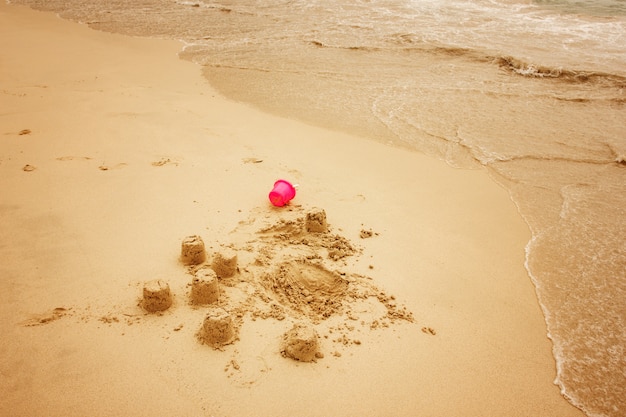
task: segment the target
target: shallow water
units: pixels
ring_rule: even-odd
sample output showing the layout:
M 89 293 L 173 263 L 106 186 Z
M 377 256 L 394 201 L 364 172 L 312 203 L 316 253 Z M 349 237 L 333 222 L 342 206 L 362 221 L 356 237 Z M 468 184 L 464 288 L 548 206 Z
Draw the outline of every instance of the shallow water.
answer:
M 533 0 L 348 0 L 334 3 L 317 0 L 134 1 L 40 0 L 13 0 L 40 9 L 58 11 L 63 17 L 87 23 L 93 28 L 126 34 L 181 39 L 185 46 L 182 56 L 204 65 L 204 73 L 214 87 L 233 99 L 251 103 L 264 110 L 335 128 L 427 153 L 460 167 L 486 166 L 495 179 L 506 187 L 532 232 L 526 264 L 544 313 L 558 368 L 557 382 L 566 398 L 591 416 L 626 416 L 626 221 L 626 0 Z

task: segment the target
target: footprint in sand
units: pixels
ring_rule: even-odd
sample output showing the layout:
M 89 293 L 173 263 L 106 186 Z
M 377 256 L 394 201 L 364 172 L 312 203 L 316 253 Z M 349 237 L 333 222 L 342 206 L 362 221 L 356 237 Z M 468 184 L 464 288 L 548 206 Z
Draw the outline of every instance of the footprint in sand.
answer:
M 169 158 L 162 158 L 158 161 L 155 161 L 150 164 L 153 166 L 158 167 L 168 165 L 173 165 L 178 166 L 179 164 L 179 162 L 175 160 L 173 160 Z
M 94 159 L 92 157 L 84 156 L 75 156 L 70 155 L 66 156 L 57 157 L 56 160 L 65 162 L 68 161 L 90 161 Z M 118 163 L 114 165 L 108 165 L 104 163 L 98 167 L 99 170 L 104 171 L 123 168 L 129 164 L 125 163 Z
M 7 135 L 14 135 L 16 134 L 20 136 L 27 135 L 31 134 L 33 132 L 29 129 L 23 129 L 18 132 L 6 132 L 2 134 Z
M 262 163 L 263 161 L 263 159 L 262 159 L 251 157 L 247 158 L 242 158 L 242 162 L 245 164 L 253 164 Z
M 103 164 L 98 167 L 99 170 L 104 171 L 112 170 L 116 169 L 120 169 L 125 167 L 129 164 L 125 163 L 119 163 L 111 166 Z
M 33 315 L 31 318 L 21 322 L 20 325 L 24 327 L 29 327 L 38 326 L 50 323 L 59 319 L 69 314 L 72 308 L 57 307 L 57 308 L 45 313 Z
M 86 161 L 88 160 L 92 160 L 92 158 L 91 157 L 83 156 L 64 156 L 60 157 L 57 157 L 56 160 L 61 161 L 69 161 L 82 160 Z
M 235 350 L 235 355 L 227 362 L 224 368 L 224 371 L 232 384 L 241 387 L 249 387 L 258 384 L 267 374 L 271 368 L 268 365 L 262 356 L 240 356 Z

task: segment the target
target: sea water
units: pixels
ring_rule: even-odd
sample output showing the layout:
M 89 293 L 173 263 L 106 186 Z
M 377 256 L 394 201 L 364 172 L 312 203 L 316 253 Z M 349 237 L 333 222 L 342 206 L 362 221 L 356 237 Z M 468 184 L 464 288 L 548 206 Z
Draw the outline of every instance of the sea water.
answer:
M 226 0 L 216 1 L 134 0 L 11 0 L 82 22 L 96 29 L 128 34 L 178 39 L 185 44 L 181 56 L 201 64 L 212 85 L 228 97 L 253 104 L 266 111 L 346 131 L 429 154 L 462 168 L 486 167 L 495 180 L 506 187 L 533 235 L 526 248 L 526 266 L 543 310 L 557 365 L 556 381 L 566 398 L 590 416 L 626 416 L 626 0 Z

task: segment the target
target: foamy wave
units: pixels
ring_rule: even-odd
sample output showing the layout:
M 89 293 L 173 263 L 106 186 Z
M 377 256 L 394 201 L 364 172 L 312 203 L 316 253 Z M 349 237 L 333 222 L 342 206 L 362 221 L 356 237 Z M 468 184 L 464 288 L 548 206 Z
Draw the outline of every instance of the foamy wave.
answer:
M 494 57 L 493 62 L 512 73 L 528 77 L 543 78 L 557 78 L 566 81 L 576 83 L 597 83 L 618 88 L 622 88 L 626 87 L 626 77 L 615 74 L 577 70 L 573 70 L 537 65 L 532 63 L 528 63 L 510 56 Z
M 202 1 L 176 1 L 176 3 L 183 6 L 196 7 L 200 7 L 214 9 L 224 12 L 229 13 L 234 10 L 232 8 L 218 4 L 212 3 L 214 4 L 209 4 Z
M 570 69 L 562 67 L 543 65 L 525 61 L 510 55 L 495 55 L 485 50 L 480 49 L 428 42 L 424 41 L 421 37 L 413 33 L 394 33 L 389 39 L 391 44 L 396 45 L 400 51 L 411 53 L 425 53 L 440 56 L 463 59 L 474 62 L 483 63 L 493 63 L 513 74 L 529 78 L 556 79 L 573 83 L 591 83 L 605 87 L 621 89 L 626 87 L 626 77 L 620 74 L 580 69 Z M 383 48 L 359 45 L 349 46 L 336 45 L 332 48 L 375 51 Z M 318 40 L 310 42 L 318 47 L 332 47 Z M 626 102 L 626 97 L 618 98 L 613 100 L 622 103 Z
M 382 48 L 369 46 L 359 45 L 347 45 L 349 46 L 341 45 L 331 45 L 327 43 L 317 40 L 312 40 L 308 42 L 314 46 L 321 48 L 327 48 L 340 49 L 360 51 L 378 51 L 384 49 Z

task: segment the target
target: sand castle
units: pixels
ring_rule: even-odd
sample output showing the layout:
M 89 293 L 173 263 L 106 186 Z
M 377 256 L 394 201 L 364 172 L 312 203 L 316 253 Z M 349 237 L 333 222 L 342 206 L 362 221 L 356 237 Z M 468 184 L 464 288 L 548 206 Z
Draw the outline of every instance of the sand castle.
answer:
M 300 323 L 297 323 L 288 331 L 284 334 L 281 352 L 283 356 L 291 358 L 298 361 L 306 362 L 310 362 L 323 357 L 323 355 L 319 350 L 319 337 L 313 326 Z
M 180 258 L 183 263 L 187 265 L 196 265 L 200 264 L 204 262 L 206 258 L 205 246 L 203 241 L 201 237 L 196 235 L 186 237 L 182 242 L 181 249 L 181 256 Z
M 219 287 L 217 274 L 211 268 L 200 268 L 196 273 L 192 281 L 191 296 L 190 294 L 191 303 L 195 305 L 212 304 L 217 302 L 219 298 Z
M 216 348 L 232 343 L 235 337 L 235 331 L 231 315 L 223 309 L 218 307 L 214 307 L 209 310 L 198 333 L 198 337 L 201 342 Z
M 172 299 L 169 284 L 162 280 L 158 279 L 156 280 L 152 280 L 145 283 L 143 289 L 143 298 L 142 305 L 145 310 L 149 312 L 158 312 L 166 310 L 172 305 Z
M 235 251 L 228 248 L 226 248 L 218 252 L 214 255 L 211 267 L 220 278 L 227 278 L 233 276 L 237 271 L 237 255 Z
M 328 231 L 328 227 L 326 218 L 326 214 L 324 210 L 318 208 L 314 208 L 306 214 L 305 228 L 307 232 L 320 233 L 324 233 Z

